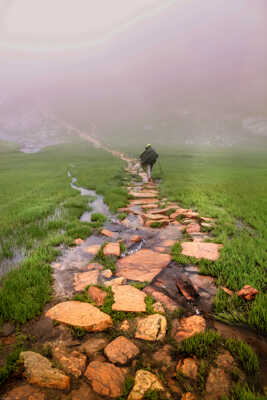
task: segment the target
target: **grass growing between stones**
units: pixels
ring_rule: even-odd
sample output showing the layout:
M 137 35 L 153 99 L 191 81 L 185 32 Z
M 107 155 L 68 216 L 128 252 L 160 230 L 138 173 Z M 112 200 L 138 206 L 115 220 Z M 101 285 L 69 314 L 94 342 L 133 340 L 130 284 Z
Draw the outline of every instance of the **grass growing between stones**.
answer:
M 252 303 L 235 297 L 223 296 L 219 291 L 215 304 L 215 311 L 218 318 L 226 321 L 244 323 L 262 333 L 267 333 L 267 296 L 266 289 L 267 277 L 265 268 L 267 263 L 266 243 L 267 231 L 266 219 L 267 207 L 267 160 L 266 153 L 236 153 L 232 151 L 198 152 L 163 150 L 158 149 L 164 174 L 160 187 L 161 194 L 170 200 L 176 202 L 183 207 L 197 209 L 202 216 L 217 218 L 216 226 L 213 230 L 214 242 L 223 244 L 224 248 L 220 252 L 220 259 L 213 263 L 202 260 L 197 262 L 201 272 L 216 277 L 219 285 L 223 285 L 235 291 L 239 290 L 245 285 L 250 285 L 261 291 Z M 177 262 L 185 263 L 187 260 L 177 254 Z
M 0 187 L 0 217 L 1 221 L 0 234 L 0 262 L 13 257 L 17 251 L 23 250 L 24 258 L 19 263 L 19 268 L 10 272 L 1 280 L 0 297 L 0 323 L 6 320 L 11 320 L 18 323 L 23 323 L 41 313 L 44 304 L 50 299 L 51 291 L 52 272 L 49 264 L 58 257 L 59 251 L 55 248 L 61 244 L 70 245 L 76 237 L 86 238 L 92 233 L 93 229 L 101 227 L 104 220 L 103 216 L 95 216 L 95 221 L 91 223 L 80 222 L 79 218 L 88 208 L 88 201 L 92 200 L 86 196 L 82 197 L 79 192 L 70 187 L 70 178 L 67 174 L 68 170 L 78 179 L 78 184 L 102 193 L 106 202 L 111 205 L 114 211 L 117 207 L 125 205 L 128 196 L 122 188 L 120 180 L 123 176 L 122 162 L 104 151 L 95 149 L 84 143 L 55 146 L 34 154 L 24 154 L 11 147 L 5 147 L 1 153 L 0 168 L 1 172 Z

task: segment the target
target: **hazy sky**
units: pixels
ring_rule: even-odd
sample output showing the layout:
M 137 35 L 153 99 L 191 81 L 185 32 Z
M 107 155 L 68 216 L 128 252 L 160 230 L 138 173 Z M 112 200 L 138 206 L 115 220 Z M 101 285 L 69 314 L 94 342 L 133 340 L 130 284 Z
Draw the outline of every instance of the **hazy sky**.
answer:
M 24 100 L 32 94 L 49 103 L 57 101 L 58 106 L 74 113 L 78 120 L 84 118 L 112 119 L 119 122 L 121 118 L 127 118 L 130 124 L 140 113 L 150 114 L 193 107 L 198 108 L 218 105 L 219 109 L 260 111 L 267 109 L 267 0 L 51 0 L 0 0 L 0 78 L 1 88 L 6 88 L 6 94 L 14 93 Z

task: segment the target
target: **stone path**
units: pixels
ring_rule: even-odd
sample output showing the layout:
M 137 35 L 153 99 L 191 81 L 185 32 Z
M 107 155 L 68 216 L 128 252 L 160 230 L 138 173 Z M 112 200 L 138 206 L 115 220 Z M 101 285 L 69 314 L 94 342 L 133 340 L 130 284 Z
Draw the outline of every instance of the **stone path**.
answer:
M 21 353 L 21 362 L 24 366 L 24 379 L 9 389 L 4 395 L 3 400 L 24 399 L 46 399 L 79 400 L 123 397 L 132 400 L 140 400 L 148 393 L 158 391 L 164 399 L 219 399 L 224 395 L 228 395 L 232 384 L 234 372 L 245 380 L 245 376 L 230 353 L 217 354 L 212 367 L 206 373 L 206 382 L 200 391 L 197 383 L 200 360 L 193 355 L 189 357 L 181 354 L 176 358 L 173 343 L 179 344 L 197 333 L 203 333 L 208 328 L 204 313 L 209 311 L 216 292 L 216 286 L 212 278 L 199 274 L 197 265 L 181 265 L 172 261 L 171 250 L 175 243 L 180 243 L 182 255 L 214 261 L 220 256 L 221 245 L 204 242 L 210 235 L 206 233 L 207 224 L 211 229 L 217 221 L 199 215 L 195 210 L 186 209 L 160 198 L 158 184 L 145 182 L 145 176 L 136 161 L 126 159 L 128 163 L 127 172 L 134 176 L 139 175 L 143 182 L 131 181 L 128 190 L 131 198 L 127 207 L 120 209 L 128 215 L 122 222 L 106 223 L 103 230 L 84 241 L 77 238 L 75 242 L 76 246 L 66 252 L 53 264 L 55 284 L 54 289 L 59 302 L 47 309 L 44 320 L 48 326 L 46 337 L 42 339 L 42 350 L 49 348 L 50 360 L 33 350 Z M 95 262 L 94 258 L 101 248 L 105 257 L 111 257 L 116 263 L 115 271 Z M 184 315 L 179 319 L 180 308 L 184 308 Z M 80 294 L 79 300 L 72 300 L 74 294 Z M 185 384 L 176 378 L 177 374 L 185 380 Z M 128 384 L 129 390 L 124 394 Z

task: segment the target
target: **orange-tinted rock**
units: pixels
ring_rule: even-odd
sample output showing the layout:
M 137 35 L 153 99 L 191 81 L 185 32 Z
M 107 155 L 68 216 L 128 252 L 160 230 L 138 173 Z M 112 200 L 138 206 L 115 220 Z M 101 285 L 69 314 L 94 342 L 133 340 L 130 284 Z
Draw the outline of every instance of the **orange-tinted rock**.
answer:
M 164 247 L 158 246 L 154 248 L 155 251 L 159 253 L 169 253 L 169 249 L 167 249 Z
M 155 302 L 152 306 L 154 312 L 157 313 L 165 313 L 165 310 L 161 302 L 157 301 L 159 302 Z
M 200 225 L 196 223 L 191 223 L 186 227 L 186 231 L 188 234 L 200 232 Z
M 114 256 L 119 257 L 120 255 L 120 243 L 115 242 L 117 243 L 110 242 L 105 246 L 103 250 L 103 254 L 106 256 Z
M 45 395 L 38 389 L 28 384 L 24 384 L 14 388 L 4 395 L 3 400 L 45 400 Z
M 230 296 L 234 295 L 233 294 L 233 291 L 225 287 L 221 287 L 221 288 L 224 292 Z
M 107 237 L 114 238 L 117 236 L 116 233 L 113 232 L 106 229 L 102 229 L 101 234 Z
M 130 195 L 134 197 L 135 198 L 147 199 L 151 199 L 158 200 L 154 197 L 156 197 L 156 194 L 155 193 L 147 192 L 136 192 L 130 191 L 129 194 Z
M 77 291 L 82 291 L 89 285 L 95 285 L 98 283 L 100 274 L 98 270 L 91 270 L 87 272 L 77 273 L 74 274 L 74 289 Z
M 154 299 L 159 301 L 164 304 L 164 305 L 169 311 L 173 311 L 177 309 L 178 307 L 178 305 L 169 297 L 163 293 L 159 291 L 156 290 L 150 286 L 146 286 L 143 291 L 146 293 L 151 295 Z
M 169 345 L 165 345 L 154 353 L 153 352 L 153 357 L 154 361 L 160 364 L 162 364 L 169 367 L 173 365 L 175 363 L 172 361 L 171 352 L 171 346 Z
M 146 210 L 145 209 L 151 210 L 152 209 L 157 209 L 158 207 L 159 206 L 155 203 L 151 203 L 153 204 L 146 204 L 142 205 L 142 209 Z
M 194 257 L 198 259 L 204 258 L 212 261 L 216 261 L 219 257 L 220 256 L 219 251 L 219 249 L 223 247 L 223 246 L 219 244 L 211 243 L 188 242 L 184 242 L 180 245 L 182 245 L 182 254 L 186 256 Z
M 102 306 L 104 303 L 105 299 L 107 295 L 107 293 L 99 288 L 98 287 L 90 286 L 88 289 L 88 294 L 97 306 Z
M 169 221 L 169 218 L 168 217 L 161 214 L 154 214 L 150 213 L 145 215 L 145 218 L 150 220 L 153 221 Z
M 141 205 L 152 204 L 156 204 L 158 203 L 158 199 L 152 199 L 154 200 L 148 199 L 141 199 L 137 200 L 132 200 L 130 201 L 130 205 Z
M 102 312 L 91 304 L 77 301 L 67 301 L 58 304 L 50 309 L 46 312 L 46 316 L 61 323 L 62 323 L 76 327 L 82 328 L 88 331 L 101 331 L 108 328 L 112 326 L 112 321 L 109 315 Z
M 30 384 L 35 384 L 42 387 L 61 389 L 62 390 L 69 389 L 70 385 L 70 378 L 57 369 L 52 367 L 51 362 L 47 359 L 39 354 L 31 351 L 27 351 L 20 354 L 20 360 L 23 361 L 25 370 L 24 374 Z
M 108 339 L 104 338 L 95 337 L 91 337 L 81 345 L 81 351 L 82 351 L 88 355 L 90 357 L 94 356 L 95 355 L 99 352 L 105 348 L 108 343 Z
M 85 373 L 86 378 L 89 380 L 95 392 L 103 396 L 114 398 L 121 396 L 123 393 L 123 388 L 125 377 L 126 372 L 124 369 L 117 367 L 112 364 L 98 361 L 94 361 L 89 364 L 87 369 Z
M 175 240 L 163 240 L 165 241 L 161 242 L 161 245 L 166 247 L 170 247 L 174 245 L 176 242 Z
M 142 240 L 142 237 L 139 235 L 134 235 L 130 237 L 129 241 L 133 243 L 137 243 Z
M 146 370 L 141 370 L 141 369 L 137 371 L 135 378 L 135 383 L 133 388 L 128 397 L 128 400 L 140 400 L 144 398 L 145 393 L 149 391 L 149 390 L 154 391 L 164 391 L 164 388 L 157 376 Z
M 189 211 L 183 213 L 184 216 L 188 218 L 196 218 L 200 215 L 199 214 L 198 212 L 194 212 L 189 210 Z
M 152 220 L 148 219 L 145 223 L 146 228 L 147 227 L 149 227 L 153 228 L 153 226 L 155 223 L 159 223 L 161 228 L 162 227 L 165 226 L 169 224 L 169 219 Z
M 139 352 L 139 350 L 137 346 L 132 342 L 128 339 L 123 336 L 119 336 L 114 340 L 106 346 L 104 352 L 107 357 L 112 363 L 125 364 L 129 361 L 135 357 L 136 357 Z
M 165 317 L 159 314 L 152 314 L 147 317 L 139 319 L 137 322 L 137 327 L 136 331 L 135 336 L 137 339 L 141 339 L 150 341 L 163 340 L 166 334 L 167 325 L 167 321 Z
M 180 371 L 186 376 L 194 380 L 198 379 L 197 378 L 198 370 L 198 365 L 196 361 L 192 358 L 187 358 L 183 360 L 181 360 L 179 361 L 176 368 L 176 371 Z
M 80 238 L 78 238 L 74 240 L 73 243 L 73 244 L 78 245 L 80 245 L 84 243 L 84 240 Z
M 212 224 L 203 222 L 201 224 L 202 227 L 207 228 L 211 228 L 214 226 Z
M 190 392 L 188 392 L 184 394 L 183 395 L 181 399 L 182 400 L 197 400 L 197 397 L 193 394 Z
M 129 324 L 128 320 L 124 320 L 121 324 L 120 326 L 120 330 L 124 332 L 127 332 L 130 328 L 130 324 Z
M 77 378 L 81 376 L 85 369 L 86 365 L 86 356 L 83 354 L 75 350 L 69 353 L 61 346 L 56 346 L 53 350 L 53 358 L 58 361 L 63 370 L 68 374 L 72 375 Z
M 255 296 L 260 292 L 258 290 L 254 288 L 249 285 L 245 285 L 241 290 L 237 292 L 237 294 L 239 297 L 243 297 L 245 299 L 251 301 L 249 300 L 254 300 Z
M 113 275 L 111 270 L 109 269 L 105 269 L 107 270 L 103 270 L 101 273 L 102 277 L 107 278 L 105 279 L 110 279 L 112 276 Z
M 143 282 L 146 281 L 150 282 L 158 273 L 170 263 L 171 259 L 170 255 L 166 254 L 160 254 L 151 250 L 143 249 L 133 254 L 128 256 L 127 256 L 117 262 L 117 275 L 122 276 L 126 278 Z
M 14 334 L 15 335 L 11 335 L 7 337 L 4 337 L 0 338 L 0 344 L 3 345 L 8 345 L 15 344 L 16 342 L 16 335 Z
M 184 275 L 181 275 L 177 278 L 176 283 L 176 284 L 182 294 L 186 299 L 187 301 L 191 301 L 195 299 L 198 295 L 192 284 L 192 283 L 188 277 Z
M 92 245 L 84 249 L 84 251 L 88 252 L 89 254 L 96 255 L 99 251 L 101 247 L 101 245 L 95 244 L 97 245 Z
M 224 396 L 228 396 L 231 386 L 232 381 L 231 380 L 230 376 L 224 369 L 220 368 L 211 367 L 206 383 L 206 391 L 205 400 L 219 400 Z
M 205 222 L 213 222 L 215 219 L 214 218 L 204 217 L 200 217 L 201 220 Z
M 112 286 L 116 286 L 124 284 L 126 280 L 124 277 L 117 277 L 119 278 L 115 278 L 111 280 L 104 282 L 104 286 L 108 287 Z
M 146 307 L 145 300 L 146 294 L 134 287 L 130 285 L 116 285 L 112 287 L 112 291 L 114 295 L 114 302 L 112 306 L 112 310 L 120 311 L 137 312 L 146 312 Z
M 190 337 L 197 333 L 202 333 L 205 331 L 206 327 L 206 322 L 204 318 L 200 316 L 194 315 L 189 317 L 183 318 L 180 321 L 176 320 L 173 321 L 172 329 L 171 334 L 174 339 L 179 342 L 184 340 L 185 339 Z

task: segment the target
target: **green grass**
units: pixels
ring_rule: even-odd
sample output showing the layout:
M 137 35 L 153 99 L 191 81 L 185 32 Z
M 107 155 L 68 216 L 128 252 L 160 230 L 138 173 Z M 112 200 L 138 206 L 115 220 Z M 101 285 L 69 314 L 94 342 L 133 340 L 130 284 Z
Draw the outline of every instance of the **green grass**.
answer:
M 44 305 L 51 298 L 51 290 L 52 272 L 49 264 L 55 260 L 59 252 L 55 247 L 61 244 L 70 245 L 76 237 L 86 238 L 92 233 L 93 229 L 101 227 L 106 218 L 95 214 L 95 221 L 91 223 L 81 222 L 79 219 L 83 212 L 90 209 L 87 202 L 93 199 L 86 196 L 81 196 L 79 192 L 70 187 L 70 178 L 66 175 L 69 169 L 78 180 L 77 185 L 84 186 L 102 193 L 106 202 L 114 209 L 125 204 L 128 196 L 122 188 L 120 180 L 123 175 L 122 162 L 106 152 L 92 148 L 86 143 L 77 143 L 52 147 L 35 154 L 25 154 L 18 152 L 15 147 L 0 143 L 1 156 L 0 161 L 0 261 L 13 256 L 16 249 L 24 248 L 26 254 L 25 259 L 20 263 L 20 267 L 12 271 L 1 280 L 0 299 L 0 323 L 6 320 L 11 320 L 18 323 L 23 323 L 37 315 L 42 311 Z
M 213 217 L 217 219 L 217 226 L 213 229 L 214 241 L 223 244 L 220 259 L 213 263 L 202 260 L 198 262 L 202 273 L 208 274 L 217 278 L 218 285 L 223 285 L 235 291 L 240 290 L 246 283 L 258 289 L 260 293 L 252 302 L 224 296 L 219 292 L 215 304 L 215 311 L 218 319 L 246 324 L 262 333 L 267 333 L 267 311 L 266 307 L 267 299 L 267 276 L 266 272 L 267 258 L 266 246 L 267 230 L 266 218 L 267 212 L 267 157 L 265 152 L 256 154 L 227 152 L 222 151 L 204 152 L 161 151 L 159 150 L 163 171 L 160 189 L 162 195 L 184 207 L 197 209 L 202 216 Z M 176 261 L 186 263 L 189 259 L 178 256 L 180 252 L 176 252 Z M 159 174 L 155 166 L 155 176 Z

